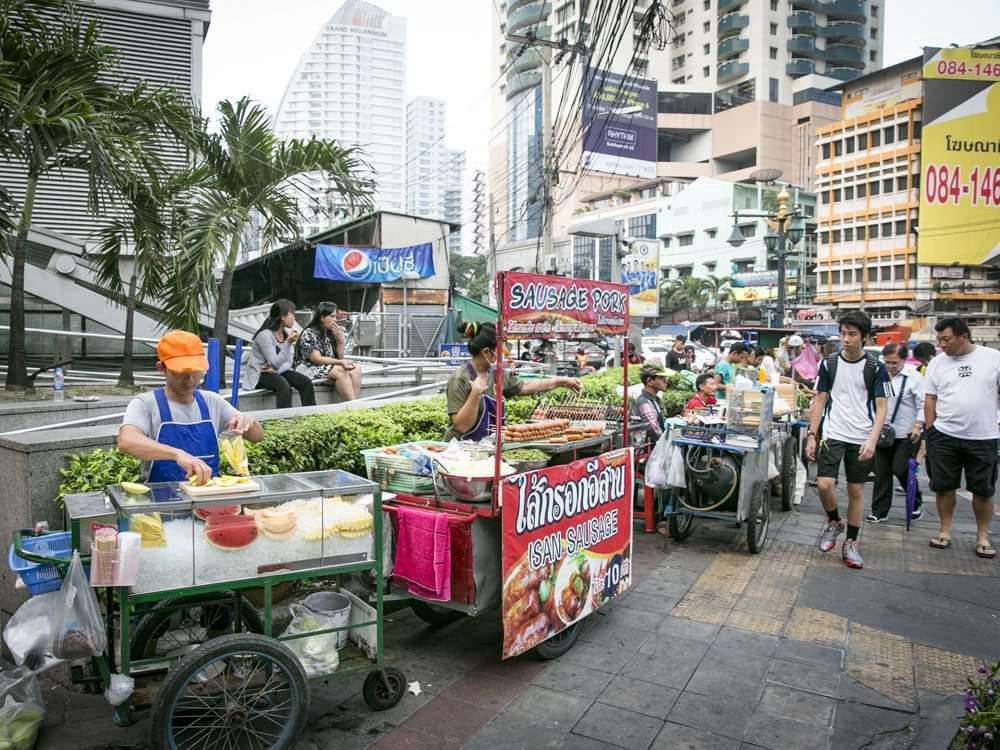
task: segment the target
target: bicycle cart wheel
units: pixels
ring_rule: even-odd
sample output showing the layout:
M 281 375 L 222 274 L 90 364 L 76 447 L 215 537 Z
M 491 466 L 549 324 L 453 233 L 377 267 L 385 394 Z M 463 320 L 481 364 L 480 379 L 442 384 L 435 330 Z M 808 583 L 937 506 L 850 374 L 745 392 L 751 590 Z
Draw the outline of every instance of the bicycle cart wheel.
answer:
M 201 646 L 177 663 L 164 680 L 152 709 L 151 746 L 156 750 L 214 750 L 221 748 L 244 750 L 285 750 L 294 746 L 296 739 L 306 723 L 309 695 L 305 672 L 295 655 L 283 644 L 273 639 L 254 634 L 235 634 L 215 639 Z
M 233 598 L 221 599 L 219 593 L 180 599 L 165 600 L 160 602 L 142 618 L 136 628 L 130 647 L 132 659 L 147 659 L 182 656 L 211 639 L 234 633 L 236 629 L 235 602 Z M 257 610 L 246 600 L 240 599 L 240 632 L 263 634 L 264 627 Z
M 679 542 L 683 541 L 690 536 L 693 531 L 695 517 L 692 513 L 676 512 L 669 517 L 668 526 L 669 535 L 674 541 Z
M 762 549 L 765 542 L 770 520 L 771 506 L 768 488 L 768 482 L 763 480 L 755 483 L 753 487 L 749 507 L 749 512 L 746 522 L 747 540 L 749 551 L 753 554 L 759 553 Z
M 434 627 L 441 627 L 462 618 L 464 615 L 462 612 L 437 605 L 434 605 L 414 598 L 410 603 L 411 608 L 415 615 L 427 624 Z
M 558 658 L 570 650 L 578 639 L 580 632 L 580 623 L 574 623 L 550 638 L 534 647 L 534 652 L 541 660 L 552 660 Z
M 797 442 L 794 436 L 789 436 L 784 441 L 782 450 L 781 469 L 780 479 L 781 483 L 781 510 L 786 512 L 792 510 L 798 462 Z
M 404 673 L 395 667 L 385 667 L 382 669 L 373 671 L 367 675 L 363 688 L 363 697 L 369 707 L 377 711 L 384 711 L 398 704 L 405 692 L 407 686 Z

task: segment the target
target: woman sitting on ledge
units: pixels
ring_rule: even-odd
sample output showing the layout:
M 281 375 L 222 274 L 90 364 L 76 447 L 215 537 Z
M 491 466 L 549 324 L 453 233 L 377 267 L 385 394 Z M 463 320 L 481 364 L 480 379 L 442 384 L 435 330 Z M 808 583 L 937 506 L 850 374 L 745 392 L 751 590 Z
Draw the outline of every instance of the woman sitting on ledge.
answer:
M 301 333 L 295 330 L 295 304 L 287 299 L 281 299 L 273 303 L 268 316 L 254 336 L 250 356 L 244 370 L 242 384 L 245 390 L 261 388 L 273 391 L 276 395 L 276 407 L 280 409 L 292 407 L 292 387 L 300 393 L 301 406 L 312 406 L 316 403 L 313 383 L 308 376 L 292 369 L 295 345 Z
M 361 385 L 361 371 L 358 365 L 344 358 L 345 332 L 336 321 L 337 305 L 332 302 L 321 302 L 316 308 L 309 324 L 303 331 L 297 342 L 295 356 L 296 370 L 312 380 L 326 378 L 335 388 L 343 401 L 355 400 L 359 397 Z

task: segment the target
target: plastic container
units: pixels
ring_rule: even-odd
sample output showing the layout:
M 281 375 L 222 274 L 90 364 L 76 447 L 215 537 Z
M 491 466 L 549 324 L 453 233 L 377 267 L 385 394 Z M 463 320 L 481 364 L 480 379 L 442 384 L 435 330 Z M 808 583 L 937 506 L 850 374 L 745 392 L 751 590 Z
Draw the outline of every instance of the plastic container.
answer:
M 63 369 L 60 367 L 56 367 L 53 371 L 53 401 L 63 401 L 65 394 L 65 377 Z
M 336 592 L 319 592 L 308 596 L 302 601 L 302 606 L 319 617 L 327 618 L 332 622 L 326 627 L 345 627 L 349 625 L 350 621 L 351 601 L 345 596 Z M 348 631 L 344 630 L 336 633 L 337 649 L 341 649 L 346 646 L 348 638 Z
M 54 565 L 30 562 L 18 556 L 13 545 L 9 551 L 8 563 L 11 570 L 17 574 L 33 596 L 59 590 L 61 586 L 61 576 Z M 72 555 L 71 532 L 60 532 L 36 537 L 23 537 L 22 546 L 26 552 L 62 559 L 68 562 Z

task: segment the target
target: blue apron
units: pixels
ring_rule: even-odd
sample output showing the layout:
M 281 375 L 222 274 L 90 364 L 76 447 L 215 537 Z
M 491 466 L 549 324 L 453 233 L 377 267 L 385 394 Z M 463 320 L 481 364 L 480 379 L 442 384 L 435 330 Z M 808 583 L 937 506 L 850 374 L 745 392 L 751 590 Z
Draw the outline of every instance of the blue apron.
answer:
M 481 397 L 479 409 L 480 417 L 473 429 L 460 436 L 462 440 L 478 441 L 485 437 L 489 436 L 496 426 L 497 402 L 495 398 L 484 393 Z M 465 366 L 469 372 L 470 378 L 474 380 L 479 375 L 470 363 L 466 362 Z M 501 411 L 500 421 L 503 422 L 504 415 Z
M 204 461 L 211 468 L 213 477 L 218 475 L 220 464 L 216 426 L 212 420 L 207 404 L 199 391 L 195 389 L 194 396 L 200 412 L 201 420 L 193 423 L 179 423 L 174 421 L 164 389 L 160 388 L 154 391 L 161 421 L 155 440 L 161 444 L 176 448 Z M 152 462 L 147 482 L 158 482 L 183 481 L 188 478 L 180 466 L 174 461 L 156 460 Z

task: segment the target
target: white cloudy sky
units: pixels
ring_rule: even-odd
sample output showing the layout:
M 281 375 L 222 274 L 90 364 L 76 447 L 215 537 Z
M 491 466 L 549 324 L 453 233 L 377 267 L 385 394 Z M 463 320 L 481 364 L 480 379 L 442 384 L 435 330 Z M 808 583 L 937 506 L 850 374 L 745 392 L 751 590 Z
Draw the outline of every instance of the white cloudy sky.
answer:
M 497 21 L 493 0 L 375 0 L 385 10 L 408 19 L 407 96 L 424 95 L 442 97 L 448 102 L 449 129 L 448 146 L 467 150 L 469 167 L 485 167 L 487 159 L 487 134 L 491 127 L 489 87 L 496 77 L 491 64 L 492 27 Z M 309 47 L 318 29 L 338 8 L 342 0 L 212 0 L 212 22 L 204 48 L 204 98 L 206 106 L 221 99 L 249 95 L 275 109 L 301 54 Z M 919 54 L 921 46 L 946 46 L 951 43 L 968 44 L 1000 33 L 1000 3 L 996 0 L 953 0 L 943 5 L 940 0 L 881 0 L 886 24 L 885 64 L 892 64 Z

